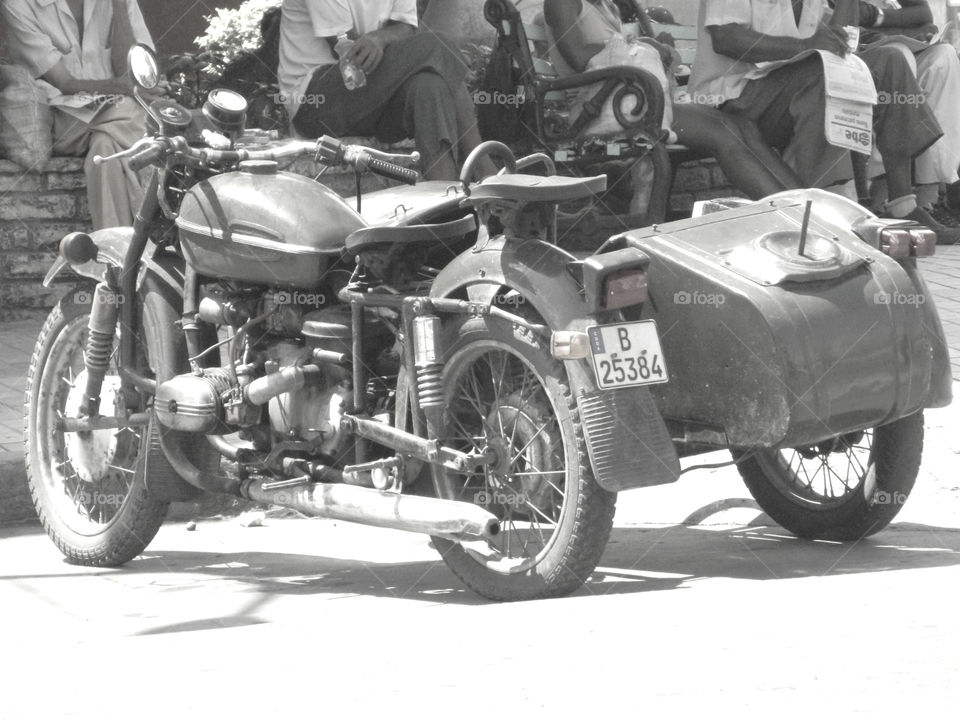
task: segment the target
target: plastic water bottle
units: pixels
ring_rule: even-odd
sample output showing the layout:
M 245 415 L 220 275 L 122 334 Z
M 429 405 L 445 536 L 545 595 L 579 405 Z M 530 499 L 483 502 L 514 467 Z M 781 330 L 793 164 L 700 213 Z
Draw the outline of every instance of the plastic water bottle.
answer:
M 346 55 L 350 48 L 354 45 L 354 41 L 349 38 L 346 33 L 339 35 L 334 49 L 339 59 L 339 66 L 346 88 L 351 91 L 362 87 L 366 85 L 366 76 L 363 70 L 358 67 L 355 63 L 346 59 Z

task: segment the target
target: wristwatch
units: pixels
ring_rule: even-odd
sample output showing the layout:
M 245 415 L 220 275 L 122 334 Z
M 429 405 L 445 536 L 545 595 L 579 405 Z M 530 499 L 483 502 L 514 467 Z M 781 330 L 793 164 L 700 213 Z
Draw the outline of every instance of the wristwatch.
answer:
M 879 27 L 883 24 L 884 18 L 884 10 L 881 8 L 877 8 L 877 15 L 872 27 Z

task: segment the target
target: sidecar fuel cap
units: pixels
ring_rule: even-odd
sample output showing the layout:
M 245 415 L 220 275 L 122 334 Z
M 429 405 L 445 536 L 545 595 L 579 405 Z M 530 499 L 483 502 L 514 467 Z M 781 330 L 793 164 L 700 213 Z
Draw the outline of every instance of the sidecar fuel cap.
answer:
M 276 175 L 278 171 L 278 162 L 271 160 L 244 160 L 239 165 L 239 170 L 242 172 L 257 175 Z

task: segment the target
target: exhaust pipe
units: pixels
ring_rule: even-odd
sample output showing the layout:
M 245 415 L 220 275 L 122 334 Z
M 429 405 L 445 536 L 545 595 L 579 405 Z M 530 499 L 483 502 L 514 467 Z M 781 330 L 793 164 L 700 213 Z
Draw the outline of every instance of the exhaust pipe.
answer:
M 500 532 L 500 523 L 494 515 L 480 507 L 464 502 L 401 494 L 339 483 L 320 483 L 307 487 L 264 489 L 260 481 L 248 480 L 242 489 L 242 495 L 256 502 L 272 504 L 295 509 L 305 514 L 375 526 L 439 536 L 454 540 L 470 538 L 492 538 Z

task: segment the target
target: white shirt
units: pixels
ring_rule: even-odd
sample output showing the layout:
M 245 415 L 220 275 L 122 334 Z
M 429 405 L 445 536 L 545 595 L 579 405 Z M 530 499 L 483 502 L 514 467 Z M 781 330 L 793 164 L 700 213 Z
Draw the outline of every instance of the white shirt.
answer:
M 757 68 L 756 64 L 732 59 L 714 51 L 709 27 L 730 24 L 739 24 L 766 35 L 795 38 L 805 38 L 813 35 L 826 8 L 824 0 L 805 0 L 799 24 L 795 20 L 791 0 L 701 0 L 699 13 L 697 53 L 688 88 L 692 101 L 715 106 L 740 96 L 747 81 L 746 75 Z
M 5 0 L 2 4 L 3 18 L 5 22 L 7 46 L 12 60 L 27 67 L 36 78 L 43 76 L 62 60 L 67 70 L 77 79 L 102 80 L 114 77 L 111 60 L 111 41 L 110 34 L 113 18 L 112 0 L 84 0 L 82 44 L 78 25 L 65 0 Z M 126 0 L 132 29 L 136 41 L 152 46 L 152 40 L 136 0 Z M 51 104 L 64 105 L 81 105 L 86 103 L 75 96 L 65 96 L 53 86 L 40 80 Z
M 357 36 L 380 29 L 389 20 L 417 26 L 416 0 L 283 0 L 278 81 L 281 98 L 291 118 L 305 99 L 307 85 L 316 69 L 337 62 L 327 39 L 353 30 Z

